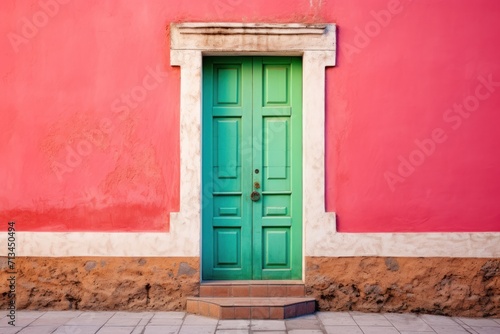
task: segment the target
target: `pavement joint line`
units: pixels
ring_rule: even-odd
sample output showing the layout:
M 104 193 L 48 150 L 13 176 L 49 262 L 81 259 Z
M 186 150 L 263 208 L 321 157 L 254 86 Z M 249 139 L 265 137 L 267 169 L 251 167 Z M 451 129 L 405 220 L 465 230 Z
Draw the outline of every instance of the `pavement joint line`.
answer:
M 159 319 L 170 319 L 179 321 L 178 325 L 172 325 L 177 334 L 185 330 L 191 331 L 197 327 L 206 329 L 211 333 L 224 333 L 225 331 L 251 334 L 264 331 L 270 333 L 293 333 L 293 331 L 304 332 L 308 330 L 316 330 L 327 333 L 336 327 L 345 326 L 345 319 L 353 320 L 353 329 L 356 328 L 361 333 L 362 329 L 371 328 L 380 330 L 382 327 L 387 328 L 394 332 L 409 331 L 418 331 L 425 327 L 433 329 L 433 326 L 455 326 L 468 333 L 477 334 L 477 328 L 484 327 L 492 328 L 500 333 L 500 321 L 495 318 L 470 318 L 460 317 L 430 316 L 415 314 L 378 313 L 344 312 L 317 312 L 312 315 L 281 320 L 244 320 L 249 323 L 248 328 L 237 328 L 236 323 L 232 326 L 222 326 L 225 320 L 220 320 L 206 317 L 191 315 L 185 312 L 167 312 L 143 312 L 139 315 L 132 316 L 135 312 L 118 311 L 104 312 L 95 311 L 72 314 L 68 312 L 66 317 L 63 311 L 55 311 L 51 317 L 51 311 L 33 312 L 20 310 L 17 315 L 26 322 L 12 332 L 7 324 L 8 319 L 3 313 L 0 319 L 0 331 L 9 329 L 8 333 L 23 331 L 27 328 L 34 332 L 52 326 L 56 327 L 51 333 L 55 332 L 60 328 L 70 327 L 74 331 L 78 331 L 78 327 L 95 326 L 95 333 L 105 328 L 119 327 L 117 319 L 121 318 L 126 319 L 128 314 L 139 321 L 134 326 L 122 325 L 130 328 L 130 333 L 143 334 L 150 328 L 154 332 L 153 320 L 157 315 Z M 74 325 L 66 323 L 79 318 L 84 321 L 76 320 Z M 381 319 L 388 322 L 382 326 Z M 44 319 L 37 325 L 36 320 Z M 112 323 L 111 319 L 118 315 Z M 361 322 L 361 326 L 355 319 Z M 338 320 L 337 325 L 334 319 Z

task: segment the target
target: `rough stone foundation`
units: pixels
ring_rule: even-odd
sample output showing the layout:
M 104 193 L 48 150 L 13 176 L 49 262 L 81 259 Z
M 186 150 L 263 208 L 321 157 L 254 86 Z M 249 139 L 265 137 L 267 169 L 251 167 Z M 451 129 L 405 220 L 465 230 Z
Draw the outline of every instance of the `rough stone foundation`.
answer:
M 351 310 L 367 312 L 412 312 L 456 316 L 483 317 L 487 316 L 500 317 L 500 259 L 452 258 L 401 258 L 363 257 L 343 258 L 309 257 L 306 260 L 306 294 L 315 297 L 321 310 L 344 311 Z
M 199 258 L 147 258 L 79 257 L 49 258 L 19 257 L 16 260 L 16 296 L 18 309 L 49 310 L 179 310 L 185 309 L 186 297 L 197 295 L 199 290 Z M 2 298 L 0 298 L 0 309 L 7 309 L 9 287 L 7 279 L 2 279 L 0 283 Z M 4 274 L 7 269 L 7 258 L 0 258 L 0 269 Z
M 338 258 L 322 257 L 306 257 L 306 292 L 317 299 L 319 310 L 378 312 L 414 312 L 444 315 L 481 317 L 486 316 L 500 317 L 500 259 L 444 258 L 403 258 L 361 257 Z M 187 296 L 197 296 L 199 292 L 199 258 L 192 257 L 164 258 L 82 257 L 49 258 L 19 257 L 16 261 L 16 293 L 18 309 L 59 310 L 184 310 Z M 0 283 L 0 309 L 7 309 L 8 297 L 7 258 L 0 258 L 0 270 L 3 274 Z

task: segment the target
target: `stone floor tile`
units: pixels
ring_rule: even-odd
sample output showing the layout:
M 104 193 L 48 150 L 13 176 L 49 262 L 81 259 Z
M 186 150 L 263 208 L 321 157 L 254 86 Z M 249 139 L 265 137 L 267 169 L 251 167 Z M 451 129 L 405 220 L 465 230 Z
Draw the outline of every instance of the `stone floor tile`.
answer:
M 478 318 L 469 318 L 459 317 L 456 319 L 458 319 L 467 325 L 471 326 L 486 327 L 495 327 L 500 328 L 500 325 L 500 324 L 493 320 L 494 319 Z M 500 331 L 500 329 L 499 328 L 499 333 Z
M 122 317 L 131 318 L 148 319 L 152 318 L 155 314 L 156 313 L 150 312 L 133 312 L 119 311 L 115 313 L 113 317 Z M 174 314 L 169 316 L 175 316 L 175 313 L 180 313 L 184 314 L 184 312 L 164 312 L 167 313 L 174 313 Z
M 0 327 L 0 333 L 5 334 L 15 334 L 19 332 L 22 328 L 14 326 L 9 326 L 11 327 Z
M 22 329 L 22 330 L 17 333 L 21 334 L 50 334 L 56 330 L 57 328 L 57 326 L 35 326 L 33 327 L 29 326 L 31 327 L 26 327 Z
M 186 316 L 186 312 L 177 311 L 173 311 L 171 312 L 155 312 L 153 317 L 156 318 L 169 318 L 182 319 Z
M 82 322 L 82 326 L 89 322 L 96 321 L 94 322 L 106 321 L 110 319 L 115 313 L 113 312 L 82 312 L 79 316 L 72 319 L 71 321 L 78 322 Z
M 112 315 L 106 316 L 101 316 L 94 313 L 90 314 L 85 313 L 75 318 L 71 319 L 64 324 L 67 326 L 90 326 L 94 325 L 99 327 L 104 325 L 109 319 Z
M 346 312 L 336 312 L 339 313 L 347 313 L 351 315 L 352 316 L 357 315 L 361 315 L 361 316 L 369 314 L 375 314 L 373 313 L 368 313 L 357 311 L 350 311 Z
M 313 330 L 322 328 L 321 327 L 320 322 L 317 320 L 289 320 L 285 321 L 286 328 L 289 330 L 298 329 L 309 329 Z
M 328 326 L 332 325 L 333 326 L 357 326 L 356 322 L 354 320 L 350 314 L 345 312 L 318 312 L 317 315 L 318 319 L 322 322 L 323 325 Z
M 360 326 L 363 333 L 366 334 L 401 334 L 398 330 L 393 327 L 375 326 Z
M 185 317 L 183 325 L 203 325 L 216 326 L 218 322 L 218 320 L 212 318 L 189 314 Z
M 67 318 L 72 318 L 80 316 L 80 315 L 85 312 L 79 311 L 49 311 L 51 312 L 46 312 L 39 317 L 37 318 L 40 319 L 48 319 Z
M 319 311 L 315 313 L 316 317 L 323 319 L 330 318 L 339 317 L 337 316 L 346 317 L 351 317 L 351 315 L 349 312 L 345 312 L 327 311 Z
M 134 327 L 138 325 L 141 320 L 141 318 L 130 318 L 122 316 L 116 316 L 116 315 L 112 317 L 105 323 L 105 326 L 109 326 L 128 327 Z
M 27 326 L 32 323 L 36 320 L 36 318 L 34 319 L 30 318 L 26 319 L 20 319 L 16 317 L 15 322 L 15 326 L 12 326 L 8 324 L 8 321 L 11 321 L 11 319 L 8 319 L 7 321 L 0 323 L 0 328 L 7 327 L 17 327 L 22 328 Z
M 327 334 L 363 334 L 362 330 L 357 326 L 346 326 L 340 325 L 342 326 L 324 326 L 325 329 Z
M 16 316 L 16 327 L 9 326 L 7 317 L 0 318 L 0 334 L 148 334 L 247 334 L 270 333 L 307 334 L 327 333 L 354 334 L 470 334 L 500 334 L 500 319 L 484 318 L 452 318 L 443 316 L 387 313 L 383 314 L 352 312 L 319 312 L 315 314 L 284 320 L 221 320 L 178 312 L 102 312 L 56 311 L 41 312 L 35 311 L 17 311 Z
M 289 320 L 318 320 L 316 314 L 306 314 L 308 315 L 297 316 L 299 317 L 292 318 Z
M 43 316 L 36 319 L 32 322 L 31 321 L 30 326 L 41 326 L 46 325 L 46 326 L 50 325 L 54 325 L 61 326 L 65 324 L 69 321 L 79 316 L 77 315 L 75 316 L 71 316 L 51 317 L 47 317 Z
M 251 329 L 254 331 L 269 331 L 286 330 L 285 320 L 251 320 Z
M 176 334 L 180 331 L 180 326 L 149 326 L 145 328 L 144 334 Z
M 380 314 L 382 315 L 388 319 L 389 320 L 393 320 L 391 319 L 398 320 L 412 320 L 417 319 L 420 317 L 416 314 L 410 313 L 384 313 Z
M 144 326 L 137 326 L 137 328 L 136 326 L 131 334 L 143 334 L 145 330 L 146 327 Z
M 181 326 L 183 322 L 183 320 L 182 319 L 172 318 L 153 318 L 149 320 L 141 320 L 140 325 L 153 326 Z
M 411 322 L 391 322 L 395 328 L 399 330 L 400 331 L 412 331 L 429 332 L 433 332 L 433 330 L 430 325 L 429 325 L 422 321 L 423 322 L 413 322 L 409 321 Z
M 214 334 L 216 330 L 216 326 L 212 325 L 184 325 L 180 328 L 179 334 Z
M 250 320 L 220 320 L 217 327 L 218 331 L 221 330 L 232 330 L 236 329 L 240 330 L 243 329 L 248 330 L 250 327 Z
M 30 311 L 18 311 L 17 313 L 16 311 L 15 323 L 16 327 L 24 327 L 32 323 L 37 319 L 46 314 L 46 312 Z M 11 320 L 10 318 L 4 318 L 9 320 L 4 324 L 8 326 L 8 321 L 12 321 Z M 0 324 L 0 325 L 4 325 L 2 324 L 4 323 Z
M 287 332 L 285 331 L 252 331 L 252 334 L 287 334 Z
M 471 328 L 477 332 L 479 334 L 499 334 L 500 332 L 500 327 L 484 326 L 472 326 Z
M 2 332 L 3 328 L 17 328 L 19 329 L 25 327 L 23 326 L 18 326 L 16 323 L 16 326 L 9 325 L 7 320 L 6 320 L 2 322 L 0 322 L 0 333 Z
M 356 315 L 352 315 L 352 316 L 354 320 L 360 327 L 363 326 L 373 326 L 392 327 L 392 324 L 381 314 L 354 314 Z
M 113 327 L 108 327 L 104 326 L 96 333 L 99 334 L 131 334 L 134 330 L 135 327 L 130 326 L 126 326 L 118 327 L 119 326 Z
M 389 320 L 395 328 L 401 331 L 433 331 L 431 327 L 425 322 L 417 316 L 413 314 L 384 314 L 385 318 Z
M 149 322 L 150 324 L 151 319 L 149 318 L 143 318 L 142 320 L 141 318 L 137 326 L 140 327 L 138 326 L 143 326 L 143 327 L 147 325 Z
M 469 332 L 464 329 L 464 328 L 457 324 L 453 325 L 430 325 L 435 332 L 439 334 L 453 334 L 458 333 L 456 334 L 469 333 Z
M 100 326 L 69 326 L 65 325 L 57 328 L 57 330 L 51 334 L 94 334 L 99 330 Z
M 451 317 L 434 315 L 423 314 L 418 317 L 423 320 L 425 322 L 430 325 L 438 325 L 451 326 L 455 326 L 458 324 Z
M 18 317 L 33 318 L 37 318 L 49 312 L 45 311 L 34 311 L 24 310 L 22 311 L 17 311 L 16 314 Z

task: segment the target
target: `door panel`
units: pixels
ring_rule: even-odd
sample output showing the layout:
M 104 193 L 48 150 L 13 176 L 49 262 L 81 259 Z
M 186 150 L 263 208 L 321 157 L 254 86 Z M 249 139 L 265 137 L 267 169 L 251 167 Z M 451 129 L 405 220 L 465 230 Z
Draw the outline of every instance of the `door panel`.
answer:
M 300 279 L 302 270 L 302 172 L 301 168 L 302 160 L 301 92 L 302 74 L 300 58 L 284 57 L 205 57 L 203 67 L 203 134 L 202 157 L 203 161 L 202 252 L 203 279 Z M 261 198 L 253 202 L 249 196 L 254 191 L 260 194 Z

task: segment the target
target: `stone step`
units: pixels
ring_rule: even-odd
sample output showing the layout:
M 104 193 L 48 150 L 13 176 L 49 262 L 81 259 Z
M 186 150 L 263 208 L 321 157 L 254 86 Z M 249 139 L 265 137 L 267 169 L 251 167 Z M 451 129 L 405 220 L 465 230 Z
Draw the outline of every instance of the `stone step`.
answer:
M 314 298 L 304 297 L 188 297 L 186 309 L 188 313 L 191 313 L 221 319 L 284 319 L 314 313 L 316 306 L 316 302 Z
M 216 281 L 202 282 L 200 286 L 200 297 L 305 297 L 305 286 L 302 281 L 283 281 L 271 280 L 255 281 Z

